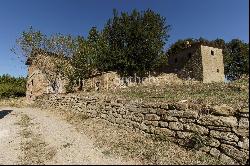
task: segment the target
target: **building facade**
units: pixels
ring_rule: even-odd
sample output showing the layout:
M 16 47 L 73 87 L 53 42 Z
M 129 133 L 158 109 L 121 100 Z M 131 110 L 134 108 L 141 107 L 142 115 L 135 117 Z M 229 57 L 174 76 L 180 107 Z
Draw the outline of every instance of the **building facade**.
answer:
M 26 91 L 26 98 L 29 100 L 35 100 L 37 96 L 39 96 L 43 94 L 58 93 L 66 93 L 66 89 L 65 87 L 68 82 L 67 79 L 63 78 L 60 73 L 56 72 L 56 70 L 52 70 L 55 68 L 55 64 L 58 63 L 66 61 L 64 60 L 57 60 L 60 59 L 57 55 L 39 50 L 39 51 L 35 50 L 37 51 L 32 51 L 31 55 L 26 62 L 26 65 L 28 65 L 28 78 L 26 86 L 27 90 Z
M 168 58 L 168 68 L 172 71 L 167 71 L 170 72 L 177 73 L 178 76 L 183 79 L 194 79 L 200 81 L 204 83 L 219 82 L 224 82 L 225 78 L 224 73 L 224 67 L 222 49 L 209 46 L 198 43 L 196 43 L 183 50 L 179 53 L 175 55 L 170 55 Z M 31 100 L 35 100 L 37 96 L 44 94 L 48 94 L 53 93 L 57 94 L 60 93 L 66 93 L 66 86 L 69 81 L 59 73 L 57 66 L 62 66 L 66 64 L 72 69 L 69 64 L 69 60 L 66 58 L 53 53 L 49 53 L 42 50 L 34 50 L 31 54 L 26 63 L 28 66 L 28 72 L 27 89 L 26 93 L 27 99 Z M 102 87 L 109 89 L 107 86 L 112 87 L 117 86 L 120 82 L 113 85 L 114 80 L 120 80 L 118 75 L 111 73 L 105 73 L 107 74 L 102 74 L 91 79 L 86 80 L 84 84 L 84 89 L 93 88 L 98 89 Z
M 170 55 L 168 60 L 169 62 L 169 67 L 182 78 L 189 79 L 193 79 L 201 81 L 204 83 L 219 82 L 224 82 L 225 77 L 224 73 L 224 69 L 223 56 L 222 49 L 204 45 L 197 43 L 185 49 L 176 55 Z

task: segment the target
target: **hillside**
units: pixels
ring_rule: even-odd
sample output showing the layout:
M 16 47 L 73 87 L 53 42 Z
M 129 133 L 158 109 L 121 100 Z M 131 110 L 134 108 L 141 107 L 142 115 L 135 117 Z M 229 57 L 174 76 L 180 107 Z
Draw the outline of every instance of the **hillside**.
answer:
M 124 98 L 125 97 L 132 100 L 135 99 L 141 99 L 145 101 L 156 102 L 166 101 L 171 102 L 177 102 L 183 100 L 187 100 L 194 103 L 200 104 L 217 105 L 226 104 L 236 109 L 244 108 L 249 106 L 249 78 L 245 76 L 240 79 L 241 80 L 234 81 L 230 83 L 217 83 L 205 84 L 197 82 L 187 81 L 180 83 L 172 83 L 158 86 L 152 85 L 148 85 L 146 86 L 140 85 L 127 88 L 121 89 L 116 93 Z

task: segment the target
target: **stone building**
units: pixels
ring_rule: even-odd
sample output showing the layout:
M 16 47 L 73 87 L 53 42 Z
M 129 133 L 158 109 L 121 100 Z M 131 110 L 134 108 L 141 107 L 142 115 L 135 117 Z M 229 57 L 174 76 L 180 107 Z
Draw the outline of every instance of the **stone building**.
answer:
M 199 43 L 196 43 L 191 46 L 191 45 L 176 55 L 169 55 L 169 67 L 172 71 L 170 72 L 178 73 L 178 75 L 182 78 L 189 79 L 193 79 L 201 81 L 204 83 L 219 82 L 224 82 L 225 77 L 224 74 L 224 67 L 222 49 L 213 47 Z
M 65 85 L 66 85 L 68 81 L 56 70 L 56 65 L 62 66 L 63 65 L 67 64 L 68 60 L 64 57 L 63 56 L 59 56 L 56 54 L 48 52 L 38 49 L 34 50 L 32 50 L 31 54 L 27 60 L 25 65 L 28 65 L 28 78 L 26 88 L 27 86 L 26 94 L 26 98 L 29 100 L 35 100 L 37 96 L 47 93 L 47 94 L 52 93 L 66 93 L 66 90 Z
M 212 47 L 204 44 L 196 43 L 183 50 L 176 55 L 169 55 L 168 60 L 169 60 L 168 64 L 166 71 L 178 74 L 179 78 L 190 79 L 194 79 L 205 83 L 216 82 L 224 82 L 224 69 L 222 49 Z M 31 54 L 25 64 L 28 65 L 28 75 L 27 88 L 26 95 L 29 100 L 35 100 L 37 96 L 39 96 L 45 93 L 49 94 L 50 93 L 66 93 L 66 87 L 68 80 L 60 74 L 60 67 L 68 67 L 70 72 L 72 68 L 69 63 L 69 59 L 59 55 L 41 50 L 37 49 L 31 52 Z M 136 85 L 132 80 L 131 84 L 125 82 L 117 73 L 113 72 L 108 72 L 106 73 L 92 74 L 91 78 L 85 80 L 83 84 L 83 90 L 100 90 L 104 89 L 109 90 L 131 85 L 132 86 Z M 162 81 L 166 84 L 168 77 Z M 99 73 L 94 71 L 93 71 L 93 73 Z

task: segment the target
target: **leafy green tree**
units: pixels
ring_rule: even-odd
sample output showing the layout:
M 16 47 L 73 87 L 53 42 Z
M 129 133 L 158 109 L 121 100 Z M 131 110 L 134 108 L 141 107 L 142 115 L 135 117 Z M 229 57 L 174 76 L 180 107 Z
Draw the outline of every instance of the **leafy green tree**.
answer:
M 74 80 L 78 82 L 79 80 L 79 89 L 81 90 L 83 85 L 82 82 L 85 79 L 90 77 L 96 71 L 100 68 L 99 64 L 103 64 L 100 62 L 100 58 L 99 58 L 103 51 L 101 50 L 102 45 L 100 41 L 100 34 L 96 28 L 97 27 L 92 27 L 86 40 L 82 37 L 80 36 L 79 35 L 75 41 L 75 52 L 73 56 L 71 61 L 74 68 Z
M 99 37 L 99 33 L 96 27 L 92 27 L 89 32 L 88 36 L 87 40 L 88 38 L 88 43 L 93 44 L 91 45 L 96 45 L 98 43 Z
M 198 39 L 189 38 L 185 39 L 179 40 L 173 44 L 171 46 L 167 51 L 168 55 L 175 55 L 177 54 L 184 49 L 194 44 L 199 42 L 199 43 L 212 46 L 215 47 L 223 49 L 223 53 L 226 54 L 227 54 L 227 43 L 222 39 L 217 38 L 217 39 L 210 41 L 204 38 L 201 37 Z
M 45 39 L 46 37 L 41 31 L 35 30 L 32 26 L 27 29 L 27 30 L 22 32 L 21 36 L 16 40 L 16 46 L 12 48 L 11 49 L 12 52 L 17 55 L 21 58 L 21 60 L 25 62 L 31 54 L 32 50 L 39 48 L 40 48 L 44 49 Z M 23 56 L 20 56 L 21 55 Z
M 219 48 L 223 49 L 223 51 L 227 51 L 226 48 L 226 42 L 222 39 L 217 38 L 217 39 L 211 41 L 210 44 L 211 42 L 213 46 Z
M 99 71 L 100 72 L 108 70 L 110 68 L 106 65 L 108 64 L 107 61 L 108 49 L 109 49 L 107 41 L 103 34 L 103 32 L 99 32 L 96 27 L 92 27 L 89 33 L 87 40 L 88 49 L 90 50 L 89 53 L 89 58 L 91 62 L 91 70 Z
M 99 54 L 101 54 L 100 45 L 99 47 L 100 39 L 100 34 L 97 29 L 96 27 L 92 27 L 90 31 L 89 32 L 87 40 L 87 46 L 89 50 L 88 55 L 89 53 L 88 58 L 88 62 L 91 66 L 91 69 L 93 69 L 97 67 L 97 66 L 96 62 L 97 64 Z
M 22 97 L 25 96 L 26 92 L 26 81 L 27 79 L 23 77 L 13 77 L 7 74 L 3 74 L 5 75 L 0 76 L 0 98 L 18 97 Z
M 155 61 L 154 66 L 151 67 L 155 70 L 153 71 L 157 71 L 160 72 L 164 71 L 164 70 L 166 67 L 168 63 L 168 58 L 165 53 L 165 52 L 162 51 L 159 55 Z
M 132 75 L 135 73 L 142 75 L 148 71 L 153 70 L 157 61 L 161 55 L 163 47 L 169 36 L 168 34 L 170 26 L 166 24 L 165 18 L 156 13 L 151 10 L 149 10 L 142 12 L 138 12 L 137 10 L 133 10 L 131 14 L 124 12 L 122 12 L 120 16 L 115 9 L 113 12 L 113 18 L 109 19 L 103 31 L 104 37 L 107 43 L 108 49 L 104 54 L 105 59 L 103 63 L 105 63 L 104 68 L 106 70 L 114 70 L 119 72 L 125 75 Z
M 228 79 L 230 80 L 234 80 L 238 79 L 244 74 L 250 75 L 249 74 L 249 44 L 245 43 L 242 41 L 238 39 L 234 39 L 227 43 L 226 50 L 227 48 L 227 53 L 224 59 L 225 63 L 225 73 Z
M 70 57 L 74 54 L 75 50 L 74 45 L 74 41 L 75 39 L 70 35 L 66 35 L 60 34 L 60 33 L 48 36 L 44 34 L 40 31 L 35 29 L 31 26 L 28 30 L 22 32 L 21 36 L 16 40 L 16 45 L 15 47 L 11 49 L 15 54 L 21 53 L 22 56 L 23 54 L 24 60 L 27 60 L 30 56 L 32 51 L 35 50 L 40 50 L 44 52 L 50 52 L 54 53 L 58 55 L 62 55 L 66 57 Z
M 170 47 L 167 52 L 168 57 L 170 55 L 175 55 L 182 51 L 182 50 L 187 48 L 196 42 L 195 39 L 191 38 L 186 38 L 188 39 L 179 40 L 170 46 Z
M 93 61 L 92 56 L 93 58 L 92 52 L 93 54 L 92 48 L 88 46 L 88 42 L 82 37 L 80 36 L 79 35 L 75 41 L 76 45 L 76 49 L 75 53 L 72 57 L 71 62 L 72 65 L 74 70 L 72 79 L 74 79 L 71 81 L 79 81 L 79 85 L 80 85 L 79 89 L 81 90 L 83 85 L 82 84 L 83 79 L 87 78 L 91 75 L 92 69 L 94 69 Z
M 71 69 L 72 69 L 69 63 L 66 59 L 70 58 L 75 54 L 76 48 L 75 42 L 75 38 L 70 35 L 64 35 L 59 33 L 48 36 L 44 34 L 40 31 L 36 30 L 32 27 L 27 30 L 23 31 L 20 37 L 16 41 L 16 46 L 11 49 L 14 53 L 20 57 L 22 61 L 26 62 L 29 59 L 34 59 L 33 55 L 34 56 L 39 54 L 40 53 L 46 56 L 56 56 L 56 58 L 51 58 L 50 64 L 44 64 L 44 60 L 36 61 L 36 63 L 40 70 L 47 74 L 48 81 L 52 81 L 60 75 L 65 77 L 69 77 L 72 73 Z M 49 65 L 55 66 L 50 68 L 50 70 L 46 67 Z M 37 53 L 37 54 L 33 54 L 32 50 Z M 21 56 L 18 55 L 23 55 Z

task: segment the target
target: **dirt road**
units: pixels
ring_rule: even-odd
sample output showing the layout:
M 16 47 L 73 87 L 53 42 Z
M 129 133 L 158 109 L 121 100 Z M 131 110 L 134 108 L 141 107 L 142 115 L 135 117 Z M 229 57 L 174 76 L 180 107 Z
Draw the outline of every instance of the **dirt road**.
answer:
M 66 164 L 137 164 L 133 161 L 124 161 L 120 158 L 113 156 L 108 156 L 103 154 L 101 149 L 96 148 L 93 143 L 84 133 L 80 133 L 70 124 L 64 120 L 52 114 L 37 109 L 29 108 L 0 108 L 0 164 Z

